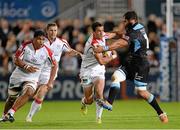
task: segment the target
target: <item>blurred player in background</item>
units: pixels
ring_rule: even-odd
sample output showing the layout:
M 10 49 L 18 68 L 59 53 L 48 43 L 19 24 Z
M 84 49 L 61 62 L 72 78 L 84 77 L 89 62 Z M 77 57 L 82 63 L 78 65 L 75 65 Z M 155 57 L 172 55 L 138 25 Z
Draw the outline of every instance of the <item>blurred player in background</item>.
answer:
M 20 47 L 16 52 L 14 60 L 15 64 L 18 64 L 13 72 L 10 77 L 10 80 L 8 90 L 8 98 L 7 98 L 4 110 L 2 121 L 6 121 L 8 120 L 11 122 L 15 121 L 14 120 L 14 113 L 18 110 L 33 96 L 35 91 L 37 87 L 37 83 L 43 67 L 45 65 L 45 61 L 49 60 L 51 64 L 50 71 L 51 69 L 51 75 L 48 79 L 48 81 L 46 84 L 47 87 L 51 87 L 53 84 L 57 70 L 57 64 L 52 52 L 51 51 L 48 47 L 44 45 L 45 35 L 44 31 L 38 30 L 34 32 L 34 38 L 33 40 L 29 42 L 23 43 Z
M 103 94 L 105 83 L 105 64 L 109 63 L 109 62 L 117 57 L 117 54 L 114 52 L 108 54 L 108 52 L 102 53 L 94 53 L 92 48 L 98 46 L 96 45 L 105 46 L 106 44 L 106 39 L 109 39 L 117 35 L 114 33 L 106 33 L 104 32 L 104 28 L 102 24 L 98 22 L 96 22 L 92 24 L 92 26 L 93 34 L 90 36 L 85 45 L 83 57 L 80 71 L 80 75 L 81 83 L 83 88 L 84 96 L 81 102 L 82 106 L 81 107 L 81 111 L 83 114 L 87 114 L 87 105 L 93 104 L 94 98 L 96 102 L 96 119 L 97 123 L 101 123 L 101 118 L 103 110 L 103 108 L 111 110 L 112 106 L 106 102 L 103 98 Z M 94 90 L 95 92 L 95 98 L 94 95 Z
M 144 26 L 142 24 L 138 23 L 138 18 L 136 12 L 132 11 L 130 11 L 124 14 L 124 20 L 123 22 L 125 27 L 126 33 L 126 35 L 122 37 L 122 38 L 111 44 L 107 46 L 103 47 L 99 46 L 95 48 L 94 49 L 95 52 L 100 52 L 117 49 L 120 48 L 127 46 L 129 42 L 129 53 L 127 57 L 125 65 L 120 67 L 120 68 L 113 73 L 112 78 L 112 82 L 109 93 L 108 102 L 112 105 L 114 101 L 116 96 L 119 91 L 120 87 L 120 82 L 121 82 L 127 79 L 133 80 L 136 89 L 138 94 L 150 104 L 156 111 L 160 119 L 163 123 L 167 123 L 168 122 L 168 118 L 166 114 L 162 111 L 157 102 L 153 94 L 149 93 L 147 90 L 147 79 L 149 71 L 149 65 L 146 52 L 149 47 L 149 41 L 147 36 L 145 30 Z
M 81 53 L 78 52 L 70 48 L 70 47 L 66 40 L 58 38 L 57 36 L 58 32 L 58 28 L 56 24 L 57 23 L 49 23 L 46 28 L 47 37 L 46 40 L 45 45 L 49 47 L 52 51 L 54 54 L 55 59 L 57 63 L 59 63 L 62 53 L 65 52 L 69 53 L 71 55 L 80 55 L 81 57 Z M 33 101 L 29 112 L 26 118 L 27 123 L 28 122 L 32 122 L 32 118 L 36 112 L 40 110 L 42 103 L 46 94 L 51 88 L 48 88 L 46 85 L 50 76 L 51 70 L 51 63 L 48 61 L 47 61 L 41 72 L 41 74 L 39 78 L 38 85 L 38 90 L 35 96 L 34 97 L 34 101 Z

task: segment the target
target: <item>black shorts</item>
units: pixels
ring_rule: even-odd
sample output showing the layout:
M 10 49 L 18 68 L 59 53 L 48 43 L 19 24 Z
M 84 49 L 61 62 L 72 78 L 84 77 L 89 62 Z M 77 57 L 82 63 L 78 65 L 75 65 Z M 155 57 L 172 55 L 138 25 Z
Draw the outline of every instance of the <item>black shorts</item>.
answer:
M 142 58 L 138 59 L 133 58 L 131 59 L 127 59 L 127 61 L 126 61 L 124 66 L 121 67 L 121 69 L 125 72 L 126 76 L 127 81 L 128 80 L 133 80 L 131 81 L 135 80 L 145 83 L 147 83 L 148 78 L 149 68 L 150 68 L 149 63 L 146 58 Z

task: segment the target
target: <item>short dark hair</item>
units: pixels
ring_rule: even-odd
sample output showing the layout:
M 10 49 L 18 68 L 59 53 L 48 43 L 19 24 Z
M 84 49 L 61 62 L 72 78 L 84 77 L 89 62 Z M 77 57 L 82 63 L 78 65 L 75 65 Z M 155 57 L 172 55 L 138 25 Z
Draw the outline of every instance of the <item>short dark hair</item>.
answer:
M 34 38 L 40 36 L 45 36 L 45 32 L 43 30 L 37 29 L 39 30 L 35 30 L 34 34 Z
M 96 22 L 92 24 L 92 30 L 95 31 L 97 27 L 100 27 L 104 25 L 100 24 L 102 23 Z
M 57 26 L 57 24 L 55 23 L 48 23 L 46 28 L 49 29 L 49 27 L 53 26 Z
M 124 18 L 128 20 L 134 19 L 137 20 L 138 19 L 137 15 L 135 11 L 129 11 L 124 14 Z

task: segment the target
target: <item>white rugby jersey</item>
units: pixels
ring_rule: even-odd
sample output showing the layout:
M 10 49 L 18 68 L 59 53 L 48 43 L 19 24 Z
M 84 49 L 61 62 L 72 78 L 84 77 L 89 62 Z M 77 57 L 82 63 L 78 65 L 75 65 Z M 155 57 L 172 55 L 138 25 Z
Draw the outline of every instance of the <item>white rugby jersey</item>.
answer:
M 71 49 L 67 41 L 63 39 L 61 39 L 57 37 L 56 38 L 53 42 L 50 42 L 47 38 L 45 44 L 45 45 L 50 48 L 53 53 L 55 58 L 57 62 L 58 64 L 59 62 L 63 51 L 64 52 L 70 52 L 71 50 Z M 45 65 L 43 70 L 48 70 L 46 69 L 50 70 L 51 68 L 51 66 L 49 60 L 48 60 Z
M 45 64 L 45 63 L 48 59 L 52 64 L 53 66 L 55 63 L 55 59 L 51 50 L 45 45 L 43 45 L 43 47 L 37 50 L 35 50 L 33 46 L 32 41 L 24 43 L 18 48 L 18 49 L 15 54 L 15 57 L 17 57 L 21 59 L 27 64 L 31 66 L 37 67 L 39 69 L 38 71 L 34 73 L 30 73 L 26 72 L 21 68 L 17 66 L 16 67 L 12 74 L 10 78 L 10 82 L 17 83 L 17 82 L 30 81 L 35 81 L 37 82 L 40 75 L 42 69 Z
M 97 44 L 97 45 L 104 46 L 106 45 L 106 39 L 108 39 L 108 36 L 105 32 L 104 35 L 102 39 L 96 39 L 93 35 L 93 34 L 90 36 L 85 45 L 83 56 L 81 65 L 81 69 L 83 66 L 83 68 L 87 68 L 92 67 L 98 65 L 99 65 L 99 63 L 96 59 L 93 53 L 93 46 Z

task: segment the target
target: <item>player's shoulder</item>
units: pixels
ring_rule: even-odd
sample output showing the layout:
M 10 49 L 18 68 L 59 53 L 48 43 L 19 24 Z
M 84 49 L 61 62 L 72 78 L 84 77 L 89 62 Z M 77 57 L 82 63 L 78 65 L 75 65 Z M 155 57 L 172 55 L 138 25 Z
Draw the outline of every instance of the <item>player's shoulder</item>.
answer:
M 24 47 L 28 45 L 32 44 L 32 40 L 30 40 L 28 41 L 22 42 L 22 46 Z
M 67 40 L 60 37 L 57 37 L 57 40 L 62 43 L 68 44 Z
M 135 24 L 135 26 L 133 28 L 133 30 L 140 30 L 144 28 L 144 25 L 140 23 L 139 23 Z

